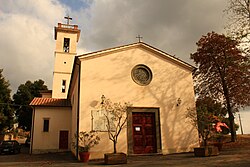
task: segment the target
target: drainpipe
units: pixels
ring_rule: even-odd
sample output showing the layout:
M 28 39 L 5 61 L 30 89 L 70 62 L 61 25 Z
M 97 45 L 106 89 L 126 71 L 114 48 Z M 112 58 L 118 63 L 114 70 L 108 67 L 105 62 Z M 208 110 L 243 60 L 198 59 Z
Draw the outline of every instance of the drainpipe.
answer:
M 81 68 L 80 64 L 76 64 L 78 63 L 75 64 L 79 66 L 78 79 L 78 97 L 77 112 L 77 120 L 76 135 L 76 155 L 77 161 L 79 157 L 77 156 L 79 156 L 78 152 L 79 154 L 78 144 L 79 146 L 78 136 L 79 138 L 79 118 L 80 102 L 80 80 Z
M 243 129 L 241 119 L 240 114 L 238 114 L 239 118 L 239 120 L 241 131 L 242 136 L 243 134 Z

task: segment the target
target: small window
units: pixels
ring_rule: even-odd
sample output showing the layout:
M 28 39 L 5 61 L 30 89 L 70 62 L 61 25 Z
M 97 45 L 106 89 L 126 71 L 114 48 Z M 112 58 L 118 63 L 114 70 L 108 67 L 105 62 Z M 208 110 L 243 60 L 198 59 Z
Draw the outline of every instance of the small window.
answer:
M 66 80 L 62 80 L 62 93 L 65 93 L 66 91 Z
M 64 47 L 63 45 L 64 52 L 69 52 L 69 50 L 70 38 L 64 38 Z
M 43 130 L 43 132 L 49 132 L 49 119 L 44 119 Z

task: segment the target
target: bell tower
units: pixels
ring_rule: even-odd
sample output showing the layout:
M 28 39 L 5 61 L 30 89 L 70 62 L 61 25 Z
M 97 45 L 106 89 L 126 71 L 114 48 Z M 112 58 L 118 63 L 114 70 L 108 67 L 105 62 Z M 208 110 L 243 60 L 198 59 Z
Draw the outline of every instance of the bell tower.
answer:
M 54 52 L 55 58 L 53 76 L 52 98 L 67 98 L 67 94 L 70 80 L 74 61 L 74 57 L 77 55 L 76 50 L 80 35 L 80 30 L 78 29 L 78 25 L 71 25 L 69 21 L 73 19 L 68 16 L 63 18 L 67 19 L 67 23 L 66 24 L 58 23 L 58 25 L 55 29 L 55 37 L 56 43 L 55 54 Z

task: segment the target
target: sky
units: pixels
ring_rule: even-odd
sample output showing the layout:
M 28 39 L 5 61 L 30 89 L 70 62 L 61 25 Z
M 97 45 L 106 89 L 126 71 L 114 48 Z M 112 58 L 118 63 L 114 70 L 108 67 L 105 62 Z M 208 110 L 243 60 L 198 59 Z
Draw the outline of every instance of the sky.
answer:
M 132 43 L 137 42 L 136 36 L 140 35 L 143 37 L 142 41 L 150 45 L 192 64 L 192 62 L 189 58 L 191 53 L 195 52 L 196 48 L 196 43 L 201 37 L 209 32 L 214 31 L 218 33 L 225 33 L 224 29 L 226 21 L 226 17 L 223 11 L 227 6 L 227 0 L 211 0 L 207 1 L 199 0 L 0 0 L 0 66 L 3 70 L 4 77 L 11 83 L 12 94 L 15 93 L 19 85 L 24 83 L 28 80 L 33 81 L 40 79 L 44 80 L 50 90 L 52 87 L 55 42 L 54 37 L 54 28 L 58 22 L 66 23 L 64 16 L 68 15 L 73 18 L 71 24 L 77 24 L 81 30 L 80 40 L 78 44 L 77 54 L 80 55 L 85 53 Z
M 55 43 L 54 36 L 54 28 L 58 22 L 62 23 L 66 23 L 64 17 L 68 15 L 73 18 L 71 24 L 77 24 L 81 30 L 80 38 L 77 50 L 78 55 L 99 50 L 137 42 L 136 36 L 140 35 L 143 37 L 142 41 L 148 44 L 194 65 L 190 58 L 190 54 L 196 51 L 196 43 L 201 37 L 209 32 L 214 31 L 218 33 L 225 33 L 225 29 L 227 17 L 223 12 L 227 7 L 227 0 L 0 0 L 0 69 L 3 69 L 3 75 L 10 83 L 12 94 L 16 93 L 18 86 L 29 80 L 34 81 L 40 79 L 44 80 L 50 90 L 52 87 Z M 246 133 L 250 133 L 250 108 L 246 108 L 241 114 L 242 123 Z M 236 114 L 236 122 L 239 121 Z

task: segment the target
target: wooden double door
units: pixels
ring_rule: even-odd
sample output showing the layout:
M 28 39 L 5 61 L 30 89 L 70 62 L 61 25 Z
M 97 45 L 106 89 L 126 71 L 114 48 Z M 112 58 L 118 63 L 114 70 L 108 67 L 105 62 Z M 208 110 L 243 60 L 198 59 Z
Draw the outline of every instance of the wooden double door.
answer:
M 155 153 L 157 152 L 156 141 L 156 130 L 155 113 L 151 112 L 133 112 L 132 115 L 132 122 L 133 148 L 133 153 L 136 154 L 140 154 Z

